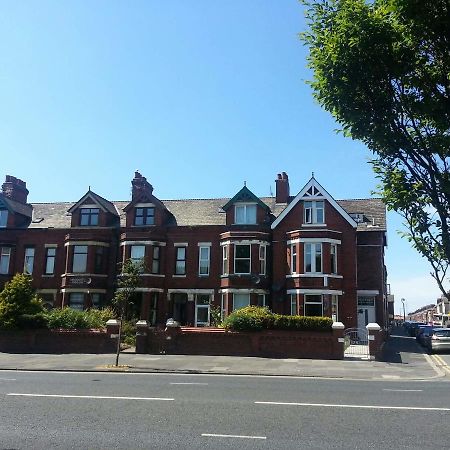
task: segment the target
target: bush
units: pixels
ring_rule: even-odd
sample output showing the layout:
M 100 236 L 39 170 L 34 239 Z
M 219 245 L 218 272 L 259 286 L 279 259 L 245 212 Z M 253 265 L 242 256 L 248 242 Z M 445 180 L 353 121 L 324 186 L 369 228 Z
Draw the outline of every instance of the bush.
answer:
M 274 314 L 266 307 L 249 306 L 232 312 L 225 320 L 223 325 L 227 329 L 237 331 L 256 331 L 264 329 L 294 330 L 305 331 L 330 331 L 333 322 L 331 318 L 327 317 L 317 317 L 297 316 Z
M 32 284 L 32 280 L 31 276 L 24 274 L 16 274 L 11 281 L 5 283 L 4 289 L 0 293 L 0 329 L 9 329 L 26 328 L 30 327 L 34 328 L 38 328 L 45 325 L 42 320 L 42 316 L 45 311 L 42 301 L 36 294 Z
M 136 325 L 135 321 L 125 321 L 125 319 L 122 323 L 122 342 L 127 345 L 133 346 L 133 348 L 136 344 Z
M 115 317 L 113 310 L 109 308 L 101 309 L 90 309 L 85 311 L 81 311 L 66 307 L 62 309 L 57 308 L 53 309 L 46 313 L 48 327 L 52 329 L 56 328 L 69 329 L 94 329 L 105 328 L 107 321 Z

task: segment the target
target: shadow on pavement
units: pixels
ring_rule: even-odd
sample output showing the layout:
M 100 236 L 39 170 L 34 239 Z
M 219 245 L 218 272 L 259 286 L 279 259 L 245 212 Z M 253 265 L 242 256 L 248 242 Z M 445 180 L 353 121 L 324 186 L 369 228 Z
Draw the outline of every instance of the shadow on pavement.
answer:
M 381 360 L 390 363 L 409 364 L 405 359 L 406 354 L 423 354 L 428 352 L 419 345 L 414 337 L 407 336 L 403 328 L 401 327 L 395 327 L 386 343 L 384 344 Z

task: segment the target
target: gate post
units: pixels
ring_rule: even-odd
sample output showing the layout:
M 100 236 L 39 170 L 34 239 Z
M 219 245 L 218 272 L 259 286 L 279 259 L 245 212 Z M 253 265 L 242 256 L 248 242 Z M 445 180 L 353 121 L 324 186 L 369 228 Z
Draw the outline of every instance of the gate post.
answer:
M 344 359 L 344 331 L 345 327 L 343 323 L 341 322 L 334 322 L 332 325 L 332 329 L 334 344 L 334 348 L 336 349 L 335 354 L 336 359 Z
M 382 331 L 380 326 L 376 323 L 369 323 L 366 327 L 368 333 L 369 355 L 370 359 L 376 359 L 379 355 L 381 350 L 383 339 Z
M 147 344 L 148 340 L 148 322 L 145 320 L 139 320 L 136 324 L 136 354 L 144 354 L 148 352 Z

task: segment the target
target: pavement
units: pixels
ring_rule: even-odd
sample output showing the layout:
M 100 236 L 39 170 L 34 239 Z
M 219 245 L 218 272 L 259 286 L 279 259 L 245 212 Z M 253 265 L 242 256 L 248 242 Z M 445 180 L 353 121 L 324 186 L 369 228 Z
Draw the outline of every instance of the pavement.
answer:
M 381 361 L 347 358 L 343 360 L 281 359 L 250 357 L 179 355 L 143 355 L 134 353 L 133 349 L 120 353 L 119 368 L 114 368 L 115 354 L 22 354 L 0 353 L 0 370 L 70 371 L 106 371 L 115 372 L 120 371 L 150 373 L 166 373 L 247 375 L 313 377 L 340 379 L 373 380 L 450 380 L 449 373 L 441 367 L 437 366 L 424 349 L 417 344 L 414 338 L 407 337 L 401 328 L 395 328 L 385 345 Z

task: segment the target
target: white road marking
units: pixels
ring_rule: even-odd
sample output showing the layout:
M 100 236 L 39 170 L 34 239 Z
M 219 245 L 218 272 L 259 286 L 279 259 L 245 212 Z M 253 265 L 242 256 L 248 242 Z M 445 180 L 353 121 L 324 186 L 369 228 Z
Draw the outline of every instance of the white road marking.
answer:
M 394 392 L 423 392 L 423 390 L 421 389 L 383 389 L 383 391 Z
M 260 439 L 265 440 L 268 438 L 265 436 L 257 436 L 237 435 L 217 434 L 212 434 L 204 433 L 200 436 L 209 437 L 213 437 L 232 438 L 253 439 Z
M 198 382 L 172 382 L 169 384 L 174 385 L 208 385 L 208 383 Z
M 275 405 L 290 406 L 298 406 L 321 407 L 350 408 L 365 409 L 400 410 L 408 410 L 431 411 L 450 411 L 450 408 L 428 407 L 399 406 L 390 406 L 368 405 L 331 404 L 311 403 L 305 403 L 283 402 L 266 402 L 254 401 L 255 404 Z
M 0 378 L 0 381 L 16 381 L 16 379 L 8 378 Z
M 146 397 L 132 397 L 110 396 L 97 396 L 75 395 L 68 395 L 46 394 L 40 394 L 18 393 L 9 393 L 8 396 L 13 396 L 36 397 L 40 397 L 63 398 L 70 398 L 93 399 L 106 399 L 129 400 L 135 400 L 158 401 L 174 401 L 174 398 L 168 398 Z

